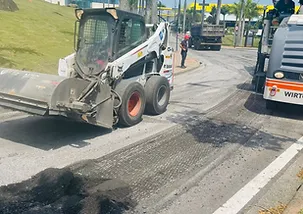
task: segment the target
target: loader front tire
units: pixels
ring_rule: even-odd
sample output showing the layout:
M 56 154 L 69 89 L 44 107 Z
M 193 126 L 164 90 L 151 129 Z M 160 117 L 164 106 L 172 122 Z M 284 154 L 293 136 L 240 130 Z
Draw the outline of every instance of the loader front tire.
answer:
M 162 76 L 153 76 L 148 79 L 148 80 L 145 85 L 145 89 L 144 87 L 146 98 L 146 104 L 145 111 L 147 114 L 158 115 L 159 115 L 165 112 L 167 108 L 169 102 L 170 96 L 170 86 L 168 82 L 167 78 L 166 78 Z
M 144 112 L 146 100 L 145 94 L 143 86 L 139 83 L 138 82 L 128 81 L 122 80 L 117 86 L 115 90 L 121 97 L 122 99 L 122 103 L 118 111 L 119 122 L 117 123 L 120 125 L 128 127 L 138 124 L 142 120 L 142 116 Z

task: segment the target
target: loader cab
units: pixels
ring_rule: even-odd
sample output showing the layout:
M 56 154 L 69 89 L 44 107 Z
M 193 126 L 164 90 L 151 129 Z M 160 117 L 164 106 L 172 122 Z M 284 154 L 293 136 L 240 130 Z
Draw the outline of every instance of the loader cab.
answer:
M 108 63 L 114 61 L 118 58 L 127 53 L 146 40 L 146 36 L 145 23 L 143 17 L 139 15 L 111 8 L 101 9 L 76 9 L 75 11 L 78 25 L 75 29 L 76 68 L 81 73 L 87 76 L 99 75 L 101 73 L 105 70 Z

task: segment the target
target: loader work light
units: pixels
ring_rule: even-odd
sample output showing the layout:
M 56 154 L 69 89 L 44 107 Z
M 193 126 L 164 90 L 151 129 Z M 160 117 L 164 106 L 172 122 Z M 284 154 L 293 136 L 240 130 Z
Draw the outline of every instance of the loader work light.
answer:
M 284 78 L 284 73 L 280 71 L 276 72 L 275 71 L 274 76 L 275 78 L 280 79 Z

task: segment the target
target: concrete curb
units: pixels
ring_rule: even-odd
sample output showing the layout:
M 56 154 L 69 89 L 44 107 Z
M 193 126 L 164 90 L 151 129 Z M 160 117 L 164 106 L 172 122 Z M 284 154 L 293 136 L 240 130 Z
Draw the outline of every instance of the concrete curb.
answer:
M 287 207 L 283 213 L 284 214 L 295 214 L 300 212 L 303 207 L 303 182 L 298 188 L 296 193 L 294 197 L 289 203 L 287 206 Z
M 201 65 L 203 70 L 203 67 L 204 69 L 206 65 L 198 60 L 194 58 L 188 57 L 192 60 L 195 61 L 194 66 L 188 67 L 184 69 L 177 71 L 174 72 L 174 76 L 177 76 L 183 73 L 189 72 L 194 70 L 200 67 Z M 173 58 L 175 59 L 174 62 L 175 66 L 177 64 L 176 61 L 176 56 Z M 177 53 L 175 52 L 174 54 L 176 55 Z M 176 66 L 175 69 L 176 71 Z
M 175 72 L 175 74 L 173 75 L 177 76 L 181 74 L 189 72 L 194 70 L 200 67 L 201 65 L 201 69 L 203 69 L 207 66 L 203 63 L 201 63 L 196 60 L 195 60 L 197 63 L 197 65 L 193 67 L 187 68 L 181 71 Z
M 297 214 L 297 210 L 298 211 L 303 208 L 302 200 L 303 192 L 302 182 L 297 176 L 297 174 L 303 166 L 303 154 L 301 151 L 294 160 L 289 163 L 285 167 L 280 173 L 277 178 L 272 178 L 272 182 L 269 183 L 267 187 L 264 187 L 264 190 L 261 190 L 260 197 L 249 206 L 247 206 L 243 213 L 250 214 L 255 214 L 264 209 L 276 208 L 279 204 L 286 205 L 286 209 L 281 213 L 286 214 Z
M 228 49 L 247 49 L 256 50 L 259 48 L 253 47 L 239 47 L 229 46 L 223 45 L 220 47 Z

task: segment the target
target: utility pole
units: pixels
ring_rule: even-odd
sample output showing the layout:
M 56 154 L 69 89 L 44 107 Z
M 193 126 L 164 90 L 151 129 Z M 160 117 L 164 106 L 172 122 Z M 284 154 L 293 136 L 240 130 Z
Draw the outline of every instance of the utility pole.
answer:
M 177 14 L 176 12 L 177 8 L 177 0 L 175 0 L 174 3 L 174 20 L 176 24 L 176 20 Z
M 221 6 L 222 0 L 218 0 L 217 3 L 216 18 L 216 25 L 219 25 L 220 19 L 221 10 Z
M 185 35 L 186 32 L 186 16 L 187 2 L 188 1 L 184 0 L 184 10 L 183 14 L 184 12 L 183 17 L 183 31 Z
M 245 0 L 241 0 L 241 7 L 239 21 L 239 25 L 237 35 L 236 44 L 238 47 L 241 39 L 242 28 L 243 22 L 243 17 L 245 5 Z
M 127 11 L 130 11 L 130 6 L 128 0 L 120 0 L 119 3 L 119 9 Z
M 151 5 L 152 9 L 151 7 L 151 23 L 156 24 L 158 21 L 158 1 L 156 0 L 148 0 L 152 2 Z
M 179 0 L 178 8 L 178 12 L 177 25 L 176 40 L 176 51 L 178 51 L 178 42 L 179 44 L 178 39 L 179 31 L 180 19 L 181 13 L 180 15 L 181 11 L 181 0 Z
M 196 20 L 196 8 L 197 0 L 194 1 L 194 5 L 193 18 L 193 22 L 197 21 Z
M 142 7 L 141 9 L 142 1 L 143 0 L 139 0 L 138 3 L 138 14 L 142 15 L 141 11 Z
M 205 5 L 205 0 L 203 0 L 202 9 L 202 19 L 201 23 L 202 35 L 203 33 L 204 20 L 205 16 L 205 9 L 206 3 Z M 208 3 L 207 5 L 209 5 Z

